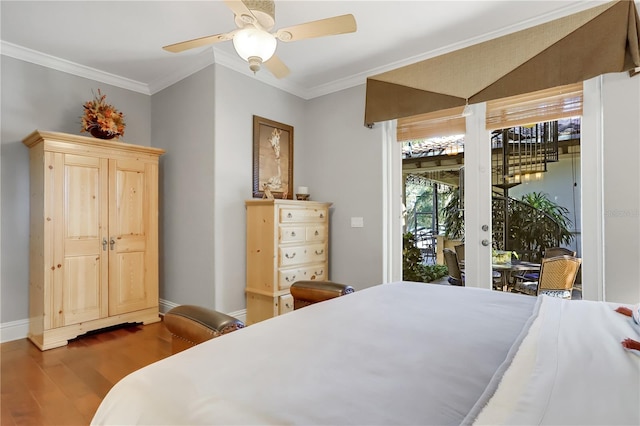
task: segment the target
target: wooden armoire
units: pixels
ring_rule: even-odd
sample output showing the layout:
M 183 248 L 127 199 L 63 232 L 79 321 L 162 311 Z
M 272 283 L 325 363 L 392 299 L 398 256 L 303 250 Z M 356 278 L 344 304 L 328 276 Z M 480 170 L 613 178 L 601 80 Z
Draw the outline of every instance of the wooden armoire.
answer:
M 158 161 L 164 150 L 160 149 L 62 133 L 35 131 L 23 140 L 30 153 L 29 339 L 41 350 L 67 345 L 67 341 L 89 331 L 124 323 L 150 323 L 159 321 L 158 266 Z

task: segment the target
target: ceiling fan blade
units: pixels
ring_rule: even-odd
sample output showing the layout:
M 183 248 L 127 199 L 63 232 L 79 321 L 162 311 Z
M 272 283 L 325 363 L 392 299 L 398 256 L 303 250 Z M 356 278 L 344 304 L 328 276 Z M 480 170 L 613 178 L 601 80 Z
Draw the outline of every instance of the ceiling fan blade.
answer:
M 352 14 L 338 16 L 305 23 L 285 28 L 280 29 L 275 33 L 276 37 L 282 41 L 286 42 L 318 37 L 355 32 L 357 29 L 356 21 Z
M 290 72 L 287 66 L 274 54 L 269 60 L 263 63 L 270 72 L 278 79 L 286 77 Z
M 232 32 L 208 36 L 181 42 L 169 45 L 163 47 L 163 49 L 170 52 L 177 53 L 187 50 L 195 48 L 209 45 L 217 43 L 222 41 L 231 40 L 235 31 Z
M 251 24 L 255 26 L 259 29 L 262 29 L 258 20 L 247 6 L 240 0 L 224 0 L 224 2 L 227 6 L 234 14 L 236 18 L 245 24 Z

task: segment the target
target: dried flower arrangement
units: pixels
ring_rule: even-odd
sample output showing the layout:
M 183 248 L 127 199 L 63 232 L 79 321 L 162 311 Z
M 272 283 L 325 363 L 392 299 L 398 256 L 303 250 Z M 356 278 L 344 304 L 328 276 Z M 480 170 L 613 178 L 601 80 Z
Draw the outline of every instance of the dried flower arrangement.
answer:
M 100 89 L 98 89 L 98 94 L 94 96 L 93 100 L 85 102 L 83 106 L 84 110 L 84 114 L 82 118 L 82 127 L 81 132 L 88 132 L 97 137 L 107 139 L 124 135 L 125 124 L 124 119 L 124 115 L 111 105 L 105 102 L 106 96 L 101 93 Z

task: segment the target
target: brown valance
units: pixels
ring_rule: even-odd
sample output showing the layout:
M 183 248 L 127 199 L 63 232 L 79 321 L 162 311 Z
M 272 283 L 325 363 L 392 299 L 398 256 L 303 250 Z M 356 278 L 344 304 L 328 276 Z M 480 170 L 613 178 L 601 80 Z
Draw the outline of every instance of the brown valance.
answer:
M 634 2 L 630 0 L 622 0 L 601 5 L 530 28 L 367 78 L 365 114 L 365 124 L 411 116 L 465 105 L 465 101 L 477 103 L 580 82 L 605 73 L 628 71 L 640 66 L 640 21 Z

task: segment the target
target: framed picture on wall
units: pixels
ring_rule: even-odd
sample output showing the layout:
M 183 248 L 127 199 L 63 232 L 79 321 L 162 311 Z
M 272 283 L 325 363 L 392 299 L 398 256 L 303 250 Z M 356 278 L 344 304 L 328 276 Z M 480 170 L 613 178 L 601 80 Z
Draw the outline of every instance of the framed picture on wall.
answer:
M 253 198 L 259 198 L 292 198 L 293 186 L 293 127 L 254 115 L 253 120 Z

